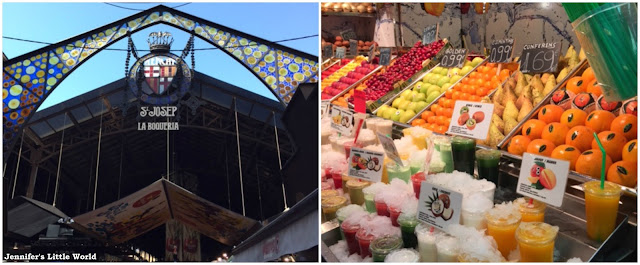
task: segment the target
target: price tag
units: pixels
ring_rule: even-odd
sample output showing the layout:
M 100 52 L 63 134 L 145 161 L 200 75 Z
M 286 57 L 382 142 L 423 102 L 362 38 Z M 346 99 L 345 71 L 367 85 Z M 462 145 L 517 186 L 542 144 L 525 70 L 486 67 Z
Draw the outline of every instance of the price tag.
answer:
M 380 48 L 380 65 L 385 65 L 383 66 L 389 65 L 390 61 L 391 52 L 391 48 L 387 47 L 384 47 Z
M 442 230 L 446 230 L 450 224 L 460 224 L 460 217 L 463 194 L 443 188 L 439 186 L 428 183 L 425 181 L 421 183 L 418 207 L 418 220 Z
M 380 133 L 376 133 L 379 141 L 383 147 L 384 150 L 387 156 L 399 165 L 404 166 L 396 148 L 392 138 L 386 136 Z
M 557 43 L 540 43 L 538 44 L 530 44 L 524 45 L 522 53 L 520 57 L 520 72 L 528 74 L 556 72 L 560 50 L 560 45 Z
M 427 27 L 423 29 L 422 41 L 422 45 L 427 45 L 433 42 L 437 39 L 437 35 L 439 27 L 439 24 L 435 24 Z
M 331 118 L 332 120 L 331 127 L 342 134 L 349 137 L 352 133 L 353 127 L 353 114 L 350 110 L 342 108 L 343 107 L 333 106 L 331 109 Z
M 323 47 L 322 53 L 323 57 L 327 58 L 331 58 L 333 55 L 333 48 L 332 44 L 328 44 L 324 46 Z
M 330 106 L 330 102 L 328 100 L 326 101 L 323 100 L 321 103 L 321 118 L 322 118 L 326 117 L 328 112 L 329 112 Z
M 491 44 L 491 48 L 490 53 L 489 62 L 494 63 L 506 63 L 511 62 L 513 52 L 514 40 L 512 39 L 504 39 L 495 41 Z
M 336 48 L 336 52 L 335 57 L 337 58 L 341 58 L 339 59 L 345 58 L 346 52 L 346 47 L 338 47 Z
M 524 153 L 523 156 L 520 173 L 517 186 L 517 193 L 533 198 L 540 201 L 557 207 L 561 207 L 568 178 L 570 162 L 564 160 L 554 159 L 548 157 L 535 155 L 530 153 Z
M 483 140 L 487 138 L 491 122 L 491 117 L 493 113 L 494 105 L 490 103 L 483 103 L 457 100 L 454 109 L 450 125 L 447 132 L 449 134 L 458 135 L 471 138 Z
M 461 49 L 451 48 L 446 50 L 445 51 L 444 55 L 442 58 L 440 62 L 440 66 L 446 68 L 451 68 L 456 67 L 461 68 L 466 60 L 467 55 L 468 51 L 467 49 Z
M 375 57 L 375 50 L 376 46 L 375 44 L 371 44 L 370 49 L 369 47 L 368 58 L 368 62 L 372 62 Z
M 353 29 L 346 29 L 348 30 L 341 31 L 340 35 L 342 36 L 343 40 L 348 40 L 355 39 L 353 40 L 357 39 L 357 36 Z
M 382 177 L 382 170 L 384 159 L 384 154 L 377 152 L 354 147 L 352 147 L 350 152 L 349 163 L 349 168 L 348 172 L 349 176 L 372 182 L 380 182 Z
M 351 39 L 349 40 L 350 46 L 349 54 L 352 56 L 357 56 L 358 54 L 358 41 L 353 39 Z

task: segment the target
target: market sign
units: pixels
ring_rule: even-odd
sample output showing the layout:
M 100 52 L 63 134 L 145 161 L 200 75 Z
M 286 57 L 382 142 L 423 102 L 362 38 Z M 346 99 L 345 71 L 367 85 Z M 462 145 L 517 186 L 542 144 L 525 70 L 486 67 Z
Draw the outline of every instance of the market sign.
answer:
M 347 109 L 333 105 L 331 108 L 331 118 L 332 122 L 331 125 L 332 129 L 333 129 L 346 136 L 350 136 L 352 134 L 353 126 L 353 112 Z
M 358 54 L 358 41 L 354 39 L 350 39 L 349 41 L 350 45 L 349 55 L 352 56 L 357 56 Z
M 345 40 L 357 39 L 357 35 L 354 30 L 350 28 L 350 29 L 345 30 L 340 33 L 340 34 L 344 41 Z
M 346 47 L 338 47 L 336 48 L 336 52 L 335 57 L 337 58 L 341 58 L 339 59 L 345 58 L 346 51 Z
M 520 57 L 520 71 L 525 74 L 548 73 L 555 72 L 557 68 L 560 50 L 560 45 L 556 42 L 552 43 L 546 43 L 530 44 L 524 45 L 522 54 Z
M 331 44 L 327 44 L 323 46 L 322 54 L 324 58 L 331 58 L 333 55 L 333 45 Z
M 368 61 L 370 64 L 373 60 L 375 56 L 375 52 L 376 44 L 374 43 L 372 43 L 369 49 L 368 56 Z
M 491 124 L 491 117 L 493 113 L 494 105 L 490 103 L 483 103 L 457 100 L 455 104 L 449 127 L 447 133 L 449 134 L 462 136 L 482 140 L 486 140 Z
M 387 156 L 391 159 L 397 164 L 403 166 L 402 160 L 400 157 L 396 147 L 393 141 L 393 139 L 378 132 L 377 131 L 377 135 L 378 139 L 382 146 Z
M 525 152 L 523 156 L 520 173 L 517 186 L 517 193 L 557 207 L 561 207 L 564 196 L 569 170 L 570 162 L 563 160 L 555 159 L 543 156 L 540 156 Z
M 449 225 L 454 224 L 460 224 L 460 218 L 463 194 L 431 184 L 424 181 L 421 184 L 418 206 L 418 220 L 441 230 L 446 230 Z
M 513 53 L 514 39 L 500 39 L 502 40 L 497 40 L 492 43 L 490 51 L 489 62 L 494 63 L 507 63 L 511 62 L 511 60 Z
M 427 27 L 423 29 L 422 40 L 422 45 L 427 45 L 435 41 L 436 41 L 439 27 L 439 24 L 435 24 Z
M 352 177 L 367 181 L 374 182 L 380 182 L 382 177 L 382 169 L 384 161 L 384 153 L 377 152 L 354 147 L 352 147 L 350 151 L 350 156 L 348 162 L 348 175 Z
M 390 61 L 391 53 L 391 48 L 389 47 L 384 47 L 380 48 L 380 65 L 384 65 L 385 66 L 389 65 Z
M 468 49 L 462 49 L 450 48 L 446 50 L 445 51 L 444 55 L 442 58 L 440 62 L 440 66 L 446 68 L 452 68 L 456 67 L 459 68 L 463 67 L 465 61 L 468 53 Z

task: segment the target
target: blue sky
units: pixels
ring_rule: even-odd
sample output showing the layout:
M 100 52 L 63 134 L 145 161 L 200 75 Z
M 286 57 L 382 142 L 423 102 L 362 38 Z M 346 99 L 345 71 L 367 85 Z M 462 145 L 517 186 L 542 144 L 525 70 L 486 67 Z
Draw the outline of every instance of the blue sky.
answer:
M 2 37 L 10 37 L 51 43 L 55 43 L 94 29 L 139 12 L 111 6 L 104 3 L 2 3 Z M 318 34 L 318 3 L 191 3 L 175 9 L 270 41 L 275 41 Z M 103 50 L 78 68 L 58 86 L 42 104 L 40 110 L 124 77 L 126 51 L 115 51 Z M 252 74 L 238 62 L 219 50 L 196 51 L 196 70 L 274 100 L 275 96 Z M 138 50 L 148 49 L 147 40 L 148 34 L 153 31 L 170 31 L 174 37 L 173 49 L 183 49 L 190 35 L 182 31 L 165 25 L 156 25 L 136 33 L 132 37 Z M 48 45 L 31 43 L 2 38 L 2 50 L 9 59 Z M 318 36 L 299 40 L 283 42 L 279 44 L 317 56 L 319 41 Z M 114 3 L 122 7 L 145 10 L 160 3 Z M 214 47 L 196 37 L 195 49 Z M 108 47 L 126 49 L 128 44 L 125 38 Z M 180 6 L 184 3 L 164 3 L 170 7 Z M 139 52 L 140 56 L 148 52 Z

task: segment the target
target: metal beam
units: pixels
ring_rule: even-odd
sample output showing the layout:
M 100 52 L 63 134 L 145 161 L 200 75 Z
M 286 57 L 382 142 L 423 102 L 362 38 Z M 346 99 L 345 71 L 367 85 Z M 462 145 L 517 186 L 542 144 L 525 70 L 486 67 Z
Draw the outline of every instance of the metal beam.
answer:
M 36 182 L 36 180 L 39 164 L 40 159 L 42 151 L 39 149 L 35 149 L 37 150 L 32 151 L 29 159 L 35 163 L 31 163 L 31 168 L 29 182 L 27 187 L 26 196 L 26 197 L 31 198 L 33 198 L 33 194 Z

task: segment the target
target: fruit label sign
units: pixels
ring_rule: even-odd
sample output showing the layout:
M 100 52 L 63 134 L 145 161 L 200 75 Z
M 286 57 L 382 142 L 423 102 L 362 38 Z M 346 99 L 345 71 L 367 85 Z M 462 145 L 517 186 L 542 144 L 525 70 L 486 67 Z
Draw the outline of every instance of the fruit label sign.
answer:
M 524 152 L 523 156 L 520 173 L 517 186 L 517 193 L 530 197 L 543 202 L 557 207 L 561 207 L 564 196 L 569 170 L 570 163 L 568 161 L 549 158 L 550 157 L 540 156 Z
M 322 53 L 323 57 L 327 58 L 331 58 L 333 55 L 333 46 L 330 44 L 323 46 L 323 48 Z
M 522 53 L 520 57 L 520 72 L 528 74 L 555 72 L 557 68 L 559 55 L 561 46 L 556 43 L 540 43 L 538 44 L 530 44 L 524 45 Z
M 447 132 L 449 134 L 457 135 L 482 140 L 486 139 L 488 134 L 491 122 L 491 116 L 493 112 L 494 105 L 490 103 L 483 103 L 457 100 L 454 108 L 453 115 L 451 118 L 451 122 Z
M 349 171 L 348 173 L 350 177 L 354 177 L 363 180 L 373 182 L 380 182 L 382 175 L 382 164 L 384 160 L 384 154 L 378 152 L 352 147 L 350 152 L 349 163 Z
M 375 56 L 375 49 L 376 47 L 375 42 L 373 45 L 372 43 L 369 49 L 368 56 L 368 62 L 372 62 Z
M 422 45 L 427 45 L 435 41 L 436 41 L 439 25 L 440 24 L 436 24 L 427 27 L 423 29 L 422 41 Z
M 452 68 L 456 67 L 459 68 L 463 67 L 463 65 L 466 59 L 468 51 L 467 49 L 462 49 L 450 48 L 446 50 L 445 51 L 444 55 L 442 58 L 440 62 L 440 66 L 446 68 Z
M 383 66 L 389 65 L 390 61 L 391 52 L 391 48 L 387 47 L 382 47 L 384 48 L 380 48 L 380 65 L 385 65 Z
M 386 136 L 380 133 L 376 133 L 379 141 L 383 147 L 384 150 L 387 156 L 399 165 L 404 166 L 392 138 Z
M 357 56 L 358 52 L 358 44 L 357 40 L 351 39 L 349 40 L 350 46 L 349 55 L 353 56 Z
M 338 47 L 336 48 L 336 52 L 335 56 L 336 58 L 340 58 L 341 59 L 345 57 L 346 51 L 346 47 Z
M 328 101 L 322 101 L 321 104 L 321 118 L 323 118 L 327 116 L 327 112 L 328 112 L 330 106 L 330 102 Z
M 349 136 L 352 134 L 353 126 L 353 114 L 350 110 L 342 108 L 334 105 L 331 109 L 331 118 L 332 120 L 331 127 L 337 131 L 345 136 Z
M 357 35 L 354 31 L 353 29 L 348 29 L 344 31 L 341 31 L 341 33 L 340 33 L 344 41 L 345 40 L 355 40 L 357 39 Z
M 422 182 L 419 198 L 418 207 L 418 220 L 442 230 L 446 230 L 449 225 L 454 224 L 460 224 L 460 219 L 462 199 L 463 197 L 461 193 L 442 188 L 442 187 L 425 182 Z
M 503 39 L 494 41 L 491 45 L 490 53 L 489 62 L 494 63 L 507 63 L 511 61 L 513 51 L 514 41 L 513 39 Z

